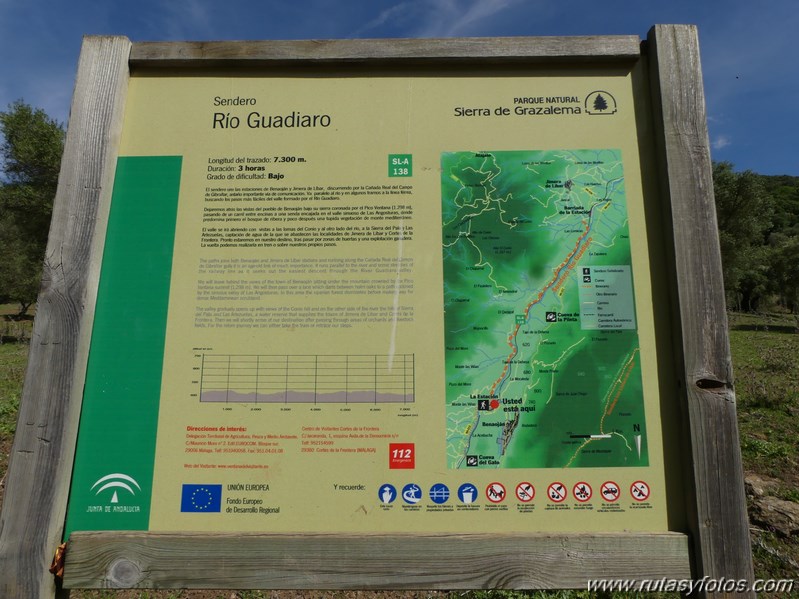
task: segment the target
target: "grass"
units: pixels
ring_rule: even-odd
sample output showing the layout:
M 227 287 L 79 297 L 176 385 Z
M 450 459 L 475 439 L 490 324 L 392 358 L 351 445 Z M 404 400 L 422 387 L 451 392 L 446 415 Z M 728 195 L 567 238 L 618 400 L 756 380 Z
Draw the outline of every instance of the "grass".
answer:
M 799 335 L 795 316 L 776 314 L 731 314 L 730 319 L 730 338 L 735 376 L 741 446 L 744 470 L 778 480 L 774 495 L 785 500 L 799 502 L 799 435 L 795 434 L 799 412 Z M 584 591 L 531 592 L 503 591 L 369 593 L 352 591 L 303 593 L 299 592 L 248 591 L 76 591 L 70 595 L 77 599 L 286 599 L 298 597 L 324 597 L 328 599 L 386 599 L 435 597 L 445 599 L 580 599 L 595 596 Z M 26 363 L 28 346 L 23 343 L 0 344 L 0 481 L 4 477 L 15 427 Z M 756 578 L 799 578 L 799 538 L 781 538 L 772 531 L 753 529 L 753 552 Z M 634 597 L 643 595 L 613 593 L 602 597 Z M 654 595 L 663 599 L 678 596 L 666 593 Z
M 799 438 L 796 434 L 796 420 L 799 415 L 799 334 L 795 333 L 792 317 L 787 316 L 780 319 L 778 315 L 753 316 L 749 315 L 735 315 L 731 320 L 730 337 L 736 381 L 736 392 L 739 408 L 739 422 L 742 454 L 745 470 L 784 480 L 793 488 L 799 488 Z
M 17 415 L 27 359 L 28 346 L 24 344 L 6 344 L 0 345 L 0 480 L 3 479 L 7 468 L 11 445 L 16 426 Z M 0 489 L 0 499 L 3 493 Z
M 796 316 L 773 314 L 752 315 L 736 314 L 730 318 L 730 340 L 733 357 L 742 458 L 745 471 L 776 479 L 779 483 L 774 495 L 780 499 L 799 502 L 799 437 L 796 433 L 797 418 L 799 414 L 799 339 Z M 753 554 L 756 578 L 799 578 L 799 540 L 795 537 L 783 538 L 771 531 L 754 529 L 753 534 Z
M 4 437 L 14 435 L 16 423 L 16 418 L 27 359 L 28 347 L 23 344 L 2 344 L 0 348 L 0 364 L 2 368 L 0 372 L 0 434 Z

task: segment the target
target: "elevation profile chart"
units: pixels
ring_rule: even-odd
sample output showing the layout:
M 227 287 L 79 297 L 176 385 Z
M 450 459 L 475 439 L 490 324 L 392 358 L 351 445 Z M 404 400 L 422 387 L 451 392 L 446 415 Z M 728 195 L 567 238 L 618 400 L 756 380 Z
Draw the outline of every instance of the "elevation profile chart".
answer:
M 362 404 L 413 403 L 415 399 L 415 375 L 414 354 L 374 355 L 246 355 L 202 354 L 199 401 L 218 403 L 299 404 Z

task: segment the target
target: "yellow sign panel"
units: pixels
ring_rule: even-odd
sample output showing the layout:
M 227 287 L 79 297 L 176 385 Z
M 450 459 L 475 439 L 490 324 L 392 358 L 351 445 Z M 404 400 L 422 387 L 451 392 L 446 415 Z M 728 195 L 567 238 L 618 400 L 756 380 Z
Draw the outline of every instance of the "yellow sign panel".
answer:
M 667 531 L 665 479 L 650 277 L 632 73 L 597 76 L 574 71 L 547 71 L 545 76 L 499 70 L 492 76 L 409 74 L 378 76 L 133 76 L 130 82 L 120 156 L 181 156 L 180 175 L 152 485 L 149 530 L 339 532 Z

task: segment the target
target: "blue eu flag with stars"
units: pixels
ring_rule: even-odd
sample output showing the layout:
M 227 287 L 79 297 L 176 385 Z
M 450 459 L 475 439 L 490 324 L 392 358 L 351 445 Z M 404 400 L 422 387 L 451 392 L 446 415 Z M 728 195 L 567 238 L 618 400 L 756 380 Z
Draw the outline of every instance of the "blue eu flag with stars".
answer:
M 221 512 L 222 484 L 184 484 L 182 487 L 181 508 L 180 512 Z

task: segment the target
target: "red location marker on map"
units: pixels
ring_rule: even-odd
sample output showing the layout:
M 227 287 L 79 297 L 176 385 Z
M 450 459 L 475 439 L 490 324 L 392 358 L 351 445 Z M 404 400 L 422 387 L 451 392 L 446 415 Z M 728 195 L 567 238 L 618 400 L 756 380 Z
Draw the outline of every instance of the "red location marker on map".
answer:
M 493 410 L 497 409 L 500 405 L 500 404 L 499 400 L 495 399 L 492 399 L 490 403 L 490 406 L 492 410 Z

